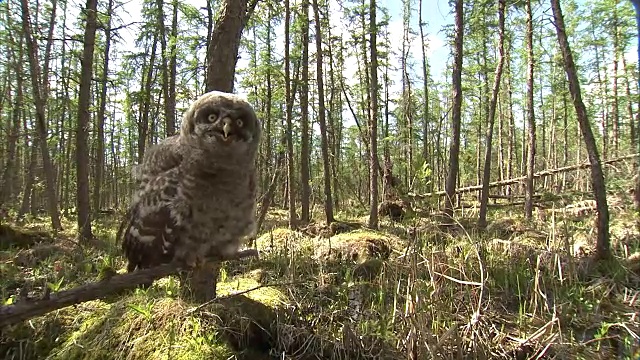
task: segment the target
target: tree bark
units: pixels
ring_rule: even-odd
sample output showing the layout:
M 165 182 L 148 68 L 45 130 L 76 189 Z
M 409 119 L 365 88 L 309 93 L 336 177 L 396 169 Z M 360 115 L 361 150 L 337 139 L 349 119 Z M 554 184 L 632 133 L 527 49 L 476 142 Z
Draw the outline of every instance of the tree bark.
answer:
M 591 181 L 596 202 L 597 212 L 597 231 L 596 256 L 600 259 L 607 259 L 611 257 L 609 237 L 609 214 L 606 196 L 606 190 L 604 177 L 596 143 L 589 121 L 586 108 L 582 100 L 579 80 L 576 72 L 575 65 L 565 29 L 563 16 L 559 0 L 551 0 L 551 5 L 553 12 L 558 40 L 563 56 L 565 69 L 569 85 L 570 92 L 573 100 L 576 113 L 591 165 Z
M 446 224 L 453 224 L 453 217 L 454 199 L 458 173 L 459 160 L 462 98 L 462 89 L 461 78 L 463 59 L 464 14 L 463 13 L 463 0 L 455 0 L 455 20 L 454 61 L 452 75 L 453 96 L 452 119 L 452 127 L 451 142 L 449 154 L 449 169 L 446 180 L 445 187 L 446 195 L 444 212 Z
M 233 92 L 234 86 L 235 71 L 240 43 L 242 33 L 246 24 L 258 1 L 254 0 L 248 5 L 246 0 L 227 0 L 222 2 L 220 12 L 220 16 L 215 22 L 216 26 L 213 30 L 209 39 L 207 50 L 206 79 L 206 91 L 210 91 L 215 90 L 227 92 Z

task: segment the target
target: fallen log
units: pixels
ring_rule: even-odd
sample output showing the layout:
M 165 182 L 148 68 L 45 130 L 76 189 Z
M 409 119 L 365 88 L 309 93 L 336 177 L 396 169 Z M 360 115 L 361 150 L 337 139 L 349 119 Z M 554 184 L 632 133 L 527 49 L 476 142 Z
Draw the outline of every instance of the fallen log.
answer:
M 139 270 L 130 273 L 114 275 L 99 281 L 86 284 L 74 288 L 45 295 L 42 299 L 26 299 L 14 304 L 0 307 L 0 327 L 13 324 L 36 317 L 61 308 L 88 301 L 104 298 L 121 291 L 134 288 L 139 285 L 149 283 L 161 278 L 178 273 L 181 269 L 177 263 L 170 263 L 147 269 Z M 223 259 L 228 260 L 259 256 L 256 249 L 248 249 L 239 252 L 231 259 Z M 212 261 L 220 261 L 220 259 L 212 259 Z
M 568 166 L 554 169 L 550 169 L 538 172 L 534 174 L 534 178 L 538 178 L 552 175 L 565 172 L 589 168 L 592 165 L 588 162 L 586 162 L 581 164 Z M 489 188 L 500 187 L 508 185 L 512 185 L 526 180 L 526 176 L 523 176 L 515 178 L 493 182 L 489 184 Z M 430 193 L 422 194 L 409 193 L 408 196 L 412 198 L 416 198 L 421 199 L 436 196 L 446 195 L 445 190 Z M 482 184 L 455 189 L 456 194 L 478 191 L 482 190 Z M 613 163 L 638 157 L 639 154 L 632 154 L 604 161 L 603 164 L 608 165 Z

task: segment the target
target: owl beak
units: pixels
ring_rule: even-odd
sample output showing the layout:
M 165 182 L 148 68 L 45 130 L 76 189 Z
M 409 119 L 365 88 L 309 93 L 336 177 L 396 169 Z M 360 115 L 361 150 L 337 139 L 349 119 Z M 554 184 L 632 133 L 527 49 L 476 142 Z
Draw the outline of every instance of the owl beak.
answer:
M 232 132 L 231 121 L 229 118 L 225 118 L 224 120 L 224 124 L 223 129 L 224 139 L 227 140 Z

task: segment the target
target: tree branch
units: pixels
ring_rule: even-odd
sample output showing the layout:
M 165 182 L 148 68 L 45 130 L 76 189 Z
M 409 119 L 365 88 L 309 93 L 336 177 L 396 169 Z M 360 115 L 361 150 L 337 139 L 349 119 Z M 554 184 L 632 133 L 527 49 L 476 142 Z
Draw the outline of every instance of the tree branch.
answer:
M 0 307 L 0 327 L 17 323 L 35 317 L 40 316 L 52 311 L 83 302 L 104 298 L 121 291 L 134 288 L 141 284 L 149 283 L 157 279 L 176 274 L 181 270 L 180 264 L 170 263 L 151 268 L 135 271 L 131 273 L 119 274 L 103 280 L 86 284 L 67 290 L 54 293 L 43 299 L 35 300 L 23 300 L 16 304 Z M 258 257 L 258 252 L 254 249 L 248 249 L 238 252 L 233 258 L 223 259 L 228 260 L 240 259 L 248 257 Z M 220 261 L 220 259 L 211 259 L 211 261 Z

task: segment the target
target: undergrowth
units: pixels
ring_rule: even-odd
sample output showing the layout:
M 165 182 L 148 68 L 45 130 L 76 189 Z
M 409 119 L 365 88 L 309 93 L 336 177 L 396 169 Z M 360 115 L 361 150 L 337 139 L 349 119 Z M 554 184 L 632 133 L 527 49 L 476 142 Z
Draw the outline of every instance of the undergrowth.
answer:
M 178 278 L 169 277 L 156 281 L 150 289 L 136 289 L 104 299 L 78 304 L 1 330 L 0 355 L 8 359 L 374 359 L 461 359 L 638 359 L 638 335 L 640 240 L 629 194 L 620 191 L 610 195 L 617 206 L 611 213 L 611 234 L 614 259 L 606 262 L 593 262 L 594 229 L 592 212 L 575 214 L 564 210 L 568 199 L 557 196 L 557 208 L 542 211 L 535 222 L 525 222 L 518 207 L 492 209 L 489 228 L 481 231 L 474 226 L 475 218 L 460 217 L 458 226 L 445 229 L 434 220 L 422 218 L 407 219 L 402 223 L 383 221 L 380 231 L 359 229 L 327 237 L 286 229 L 286 211 L 274 210 L 269 214 L 263 234 L 255 241 L 261 258 L 224 263 L 218 287 L 219 299 L 206 304 L 194 303 L 180 295 Z M 114 238 L 116 218 L 105 218 L 96 222 L 97 244 L 81 245 L 74 240 L 73 220 L 65 220 L 66 231 L 53 237 L 43 220 L 31 219 L 21 224 L 8 224 L 19 235 L 38 239 L 21 245 L 4 236 L 0 253 L 0 296 L 5 305 L 44 293 L 46 287 L 55 292 L 100 279 L 110 268 L 123 273 L 125 265 Z M 365 223 L 355 214 L 342 214 L 338 218 Z

